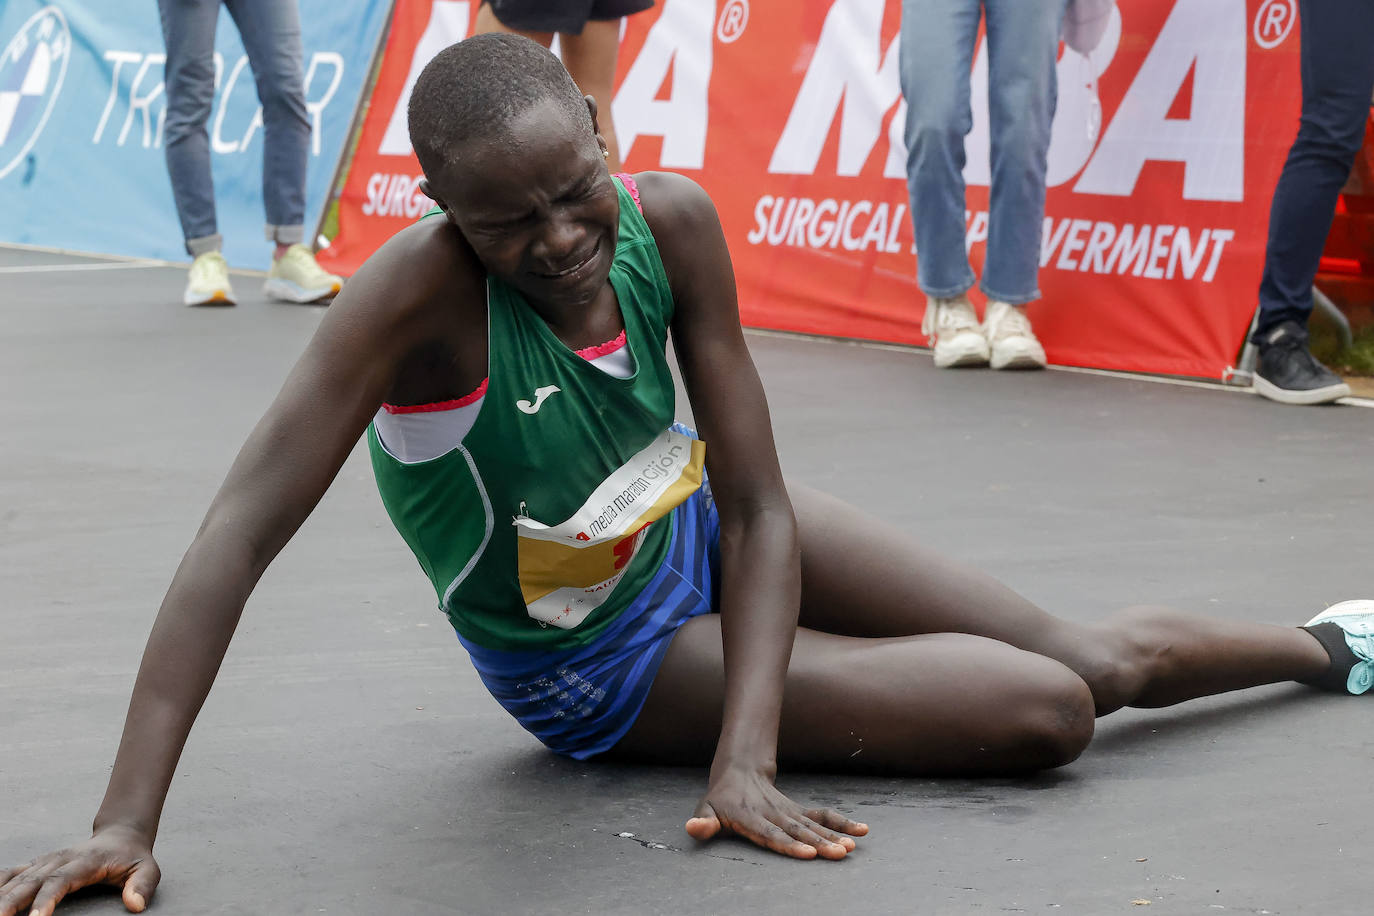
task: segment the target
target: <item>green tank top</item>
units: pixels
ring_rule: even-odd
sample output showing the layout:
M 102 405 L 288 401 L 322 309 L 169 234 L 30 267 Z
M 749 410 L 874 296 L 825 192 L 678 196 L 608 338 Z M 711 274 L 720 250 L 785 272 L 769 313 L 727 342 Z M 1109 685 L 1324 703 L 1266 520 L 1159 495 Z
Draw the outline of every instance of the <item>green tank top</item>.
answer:
M 701 485 L 705 445 L 673 430 L 675 391 L 664 348 L 674 305 L 655 242 L 632 197 L 617 180 L 620 209 L 619 233 L 610 278 L 621 310 L 634 373 L 624 380 L 608 375 L 565 346 L 515 289 L 488 277 L 488 385 L 475 422 L 461 443 L 442 457 L 406 464 L 387 452 L 373 424 L 367 436 L 376 481 L 387 512 L 436 589 L 440 607 L 465 640 L 498 650 L 561 650 L 591 643 L 625 608 L 656 573 L 671 541 L 671 511 Z

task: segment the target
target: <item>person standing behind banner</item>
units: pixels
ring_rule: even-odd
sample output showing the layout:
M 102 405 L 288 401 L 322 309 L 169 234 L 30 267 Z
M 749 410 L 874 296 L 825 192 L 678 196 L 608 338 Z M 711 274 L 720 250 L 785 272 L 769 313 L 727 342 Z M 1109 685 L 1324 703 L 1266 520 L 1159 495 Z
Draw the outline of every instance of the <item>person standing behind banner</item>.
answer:
M 1046 366 L 1045 354 L 1023 309 L 1040 295 L 1037 282 L 1045 201 L 1047 158 L 1057 91 L 1056 68 L 1060 31 L 1067 0 L 903 0 L 899 51 L 901 86 L 907 104 L 906 133 L 908 190 L 918 259 L 918 284 L 928 299 L 922 329 L 933 344 L 936 367 L 991 365 L 994 369 L 1037 369 Z M 966 293 L 976 283 L 965 245 L 965 136 L 971 129 L 970 80 L 980 17 L 985 12 L 989 67 L 989 108 L 991 135 L 991 185 L 988 239 L 981 288 L 989 300 L 982 326 Z
M 299 11 L 296 0 L 223 0 L 239 30 L 256 83 L 264 129 L 263 193 L 267 219 L 266 237 L 277 244 L 263 291 L 272 299 L 301 303 L 333 298 L 343 282 L 317 265 L 312 249 L 304 245 L 305 185 L 311 125 L 304 97 L 303 54 Z M 186 305 L 233 305 L 235 301 L 217 225 L 207 123 L 215 91 L 214 43 L 221 0 L 158 0 L 166 51 L 165 90 L 167 95 L 165 156 L 187 251 L 194 258 L 183 299 Z
M 1299 405 L 1327 403 L 1350 394 L 1349 386 L 1313 357 L 1308 347 L 1307 324 L 1313 308 L 1313 284 L 1339 196 L 1363 142 L 1374 86 L 1374 0 L 1299 0 L 1302 96 L 1301 124 L 1275 189 L 1271 209 L 1265 265 L 1259 290 L 1259 315 L 1252 341 L 1260 349 L 1254 384 L 1257 393 L 1277 402 Z
M 500 32 L 520 34 L 550 48 L 554 33 L 559 35 L 561 60 L 580 90 L 594 99 L 601 112 L 600 122 L 607 147 L 606 157 L 609 170 L 613 173 L 621 169 L 619 149 L 610 109 L 619 46 L 621 18 L 653 7 L 653 0 L 484 0 L 478 12 L 474 34 Z

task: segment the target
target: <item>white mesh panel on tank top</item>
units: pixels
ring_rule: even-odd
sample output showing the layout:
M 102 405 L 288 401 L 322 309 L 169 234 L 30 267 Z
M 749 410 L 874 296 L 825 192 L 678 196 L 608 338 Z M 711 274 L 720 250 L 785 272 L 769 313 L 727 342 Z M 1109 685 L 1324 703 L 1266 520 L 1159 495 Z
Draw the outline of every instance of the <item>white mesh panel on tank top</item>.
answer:
M 448 453 L 461 443 L 474 424 L 485 396 L 486 379 L 472 394 L 455 401 L 413 406 L 383 405 L 374 418 L 374 425 L 382 447 L 398 461 L 409 464 L 432 460 Z M 623 331 L 618 338 L 602 345 L 577 351 L 593 366 L 615 378 L 628 378 L 635 372 L 630 350 Z

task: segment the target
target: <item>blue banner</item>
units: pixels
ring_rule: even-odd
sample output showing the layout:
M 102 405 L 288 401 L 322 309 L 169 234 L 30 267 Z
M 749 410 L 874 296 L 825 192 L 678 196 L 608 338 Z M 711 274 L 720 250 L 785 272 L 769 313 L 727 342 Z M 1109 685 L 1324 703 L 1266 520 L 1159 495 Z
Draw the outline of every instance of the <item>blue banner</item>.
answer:
M 156 0 L 5 0 L 0 3 L 0 241 L 179 261 L 187 259 L 166 169 L 163 148 L 166 108 L 163 41 Z M 366 79 L 369 60 L 391 8 L 391 0 L 299 0 L 303 33 L 306 102 L 312 126 L 306 197 L 306 232 L 309 236 L 320 214 Z M 271 244 L 265 240 L 262 189 L 263 127 L 255 85 L 237 29 L 222 7 L 216 35 L 214 104 L 208 122 L 218 219 L 226 257 L 234 266 L 264 268 L 270 264 Z

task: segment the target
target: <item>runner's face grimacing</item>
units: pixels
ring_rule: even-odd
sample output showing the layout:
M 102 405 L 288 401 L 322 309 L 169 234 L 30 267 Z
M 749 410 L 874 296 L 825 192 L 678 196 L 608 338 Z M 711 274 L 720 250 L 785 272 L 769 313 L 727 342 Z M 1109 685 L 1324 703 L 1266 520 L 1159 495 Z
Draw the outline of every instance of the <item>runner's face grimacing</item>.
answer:
M 432 183 L 446 210 L 489 272 L 509 284 L 535 303 L 564 307 L 586 306 L 606 287 L 618 232 L 619 203 L 594 126 L 594 107 L 587 120 L 575 124 L 565 110 L 552 101 L 539 103 L 513 119 L 499 138 L 472 142 L 456 164 L 449 167 Z

